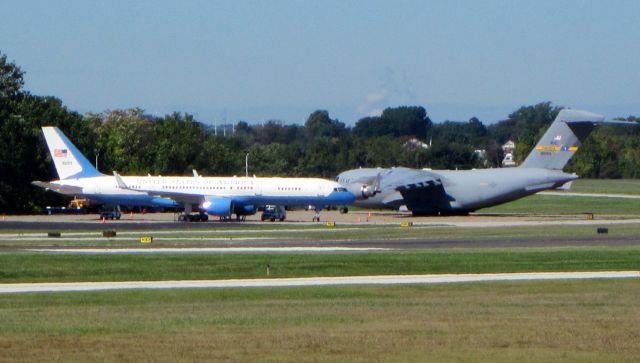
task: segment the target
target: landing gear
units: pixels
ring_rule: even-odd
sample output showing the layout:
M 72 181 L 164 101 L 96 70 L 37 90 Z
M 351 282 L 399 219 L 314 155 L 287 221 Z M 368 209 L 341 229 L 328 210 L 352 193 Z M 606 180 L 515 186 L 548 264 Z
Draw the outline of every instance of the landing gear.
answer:
M 183 213 L 178 216 L 178 221 L 183 222 L 204 222 L 208 221 L 208 215 L 204 213 L 190 214 Z
M 320 213 L 318 209 L 317 208 L 313 218 L 313 222 L 320 222 Z
M 119 205 L 115 205 L 111 209 L 107 208 L 103 208 L 100 212 L 100 219 L 103 220 L 115 220 L 113 219 L 119 220 L 121 217 L 121 210 Z
M 341 214 L 345 214 L 348 213 L 348 208 L 345 206 L 341 207 L 340 207 L 339 211 Z
M 238 215 L 237 213 L 234 219 L 232 215 L 223 216 L 219 216 L 219 221 L 223 222 L 234 221 L 232 220 L 239 221 L 245 221 L 246 217 L 245 215 Z

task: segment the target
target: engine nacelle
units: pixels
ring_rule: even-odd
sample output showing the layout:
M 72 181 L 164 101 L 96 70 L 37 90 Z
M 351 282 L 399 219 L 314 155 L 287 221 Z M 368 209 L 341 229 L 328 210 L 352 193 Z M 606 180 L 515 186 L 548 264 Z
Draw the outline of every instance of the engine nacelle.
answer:
M 230 216 L 232 212 L 233 206 L 232 200 L 228 198 L 216 197 L 207 197 L 200 207 L 209 215 L 222 216 Z
M 234 205 L 234 207 L 233 212 L 238 215 L 252 215 L 256 213 L 256 209 L 254 205 Z
M 347 189 L 350 192 L 355 196 L 357 200 L 361 200 L 366 199 L 373 196 L 378 193 L 373 185 L 356 183 L 349 184 L 343 184 Z
M 374 187 L 375 186 L 363 184 L 360 189 L 360 193 L 362 197 L 362 199 L 366 199 L 373 196 L 377 193 Z

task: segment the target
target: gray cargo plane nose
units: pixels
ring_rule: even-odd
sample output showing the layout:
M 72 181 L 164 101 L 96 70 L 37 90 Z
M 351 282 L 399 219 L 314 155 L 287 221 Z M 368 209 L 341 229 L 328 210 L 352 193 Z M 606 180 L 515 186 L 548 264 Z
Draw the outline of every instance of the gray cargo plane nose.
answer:
M 560 188 L 567 183 L 578 178 L 576 174 L 569 174 L 561 171 L 597 124 L 604 123 L 635 125 L 635 123 L 616 121 L 605 121 L 603 116 L 585 111 L 563 109 L 525 160 L 519 167 L 512 168 L 465 170 L 425 170 L 400 167 L 388 168 L 364 168 L 348 170 L 338 175 L 336 179 L 357 197 L 356 206 L 367 208 L 376 208 L 397 209 L 404 205 L 415 215 L 467 214 L 476 210 L 512 201 L 544 190 Z

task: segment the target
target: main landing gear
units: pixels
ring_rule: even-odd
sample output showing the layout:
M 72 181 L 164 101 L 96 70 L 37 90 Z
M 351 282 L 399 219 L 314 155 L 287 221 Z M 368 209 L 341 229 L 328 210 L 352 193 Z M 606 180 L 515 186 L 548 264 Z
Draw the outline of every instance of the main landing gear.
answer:
M 208 215 L 204 213 L 197 213 L 189 214 L 183 213 L 178 216 L 178 221 L 183 222 L 204 222 L 208 221 Z
M 183 222 L 204 222 L 208 221 L 208 216 L 205 212 L 192 213 L 193 208 L 191 204 L 187 204 L 186 203 L 184 212 L 179 215 L 178 217 L 178 221 Z
M 219 216 L 219 220 L 222 222 L 232 221 L 234 218 L 230 215 L 228 216 Z M 238 221 L 245 221 L 246 217 L 245 215 L 240 215 L 236 214 L 235 220 Z

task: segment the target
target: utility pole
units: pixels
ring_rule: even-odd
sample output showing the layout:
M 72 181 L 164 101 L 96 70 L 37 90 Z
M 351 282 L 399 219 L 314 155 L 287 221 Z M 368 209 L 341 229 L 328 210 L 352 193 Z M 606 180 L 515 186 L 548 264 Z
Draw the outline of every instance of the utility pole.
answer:
M 245 157 L 245 174 L 247 178 L 248 176 L 248 161 L 249 153 L 247 153 Z
M 100 152 L 97 148 L 94 148 L 95 160 L 95 169 L 98 170 L 99 170 L 98 167 L 98 159 Z

